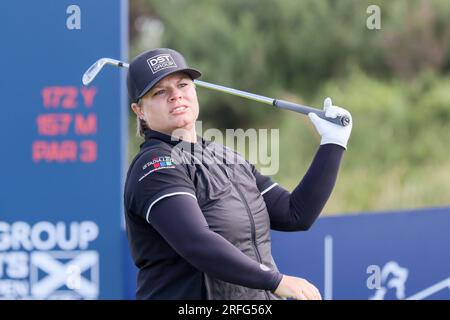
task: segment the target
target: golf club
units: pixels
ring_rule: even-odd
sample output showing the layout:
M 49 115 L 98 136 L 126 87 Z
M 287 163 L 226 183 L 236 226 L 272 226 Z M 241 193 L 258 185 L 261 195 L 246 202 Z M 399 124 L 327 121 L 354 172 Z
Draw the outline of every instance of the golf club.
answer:
M 279 108 L 286 109 L 307 115 L 308 113 L 313 112 L 323 119 L 342 126 L 346 126 L 350 124 L 350 119 L 347 115 L 338 116 L 335 118 L 329 118 L 325 116 L 325 111 L 306 106 L 282 100 L 267 97 L 239 90 L 198 80 L 194 80 L 195 84 L 201 87 L 218 91 L 245 98 L 251 100 L 271 105 Z M 87 70 L 83 75 L 82 82 L 85 85 L 89 85 L 95 78 L 106 64 L 112 65 L 118 67 L 123 67 L 128 68 L 129 64 L 121 61 L 109 58 L 101 58 L 92 65 Z

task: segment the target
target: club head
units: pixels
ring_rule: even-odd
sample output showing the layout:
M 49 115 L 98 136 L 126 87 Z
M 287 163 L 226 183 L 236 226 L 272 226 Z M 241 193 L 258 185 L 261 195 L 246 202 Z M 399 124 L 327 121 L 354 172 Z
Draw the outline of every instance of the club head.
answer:
M 107 58 L 101 58 L 89 67 L 85 73 L 83 74 L 82 81 L 83 84 L 86 85 L 90 84 L 106 64 L 109 64 L 118 67 L 129 67 L 128 63 L 123 62 L 118 60 Z
M 103 58 L 101 59 L 100 59 L 90 66 L 84 74 L 83 73 L 82 82 L 85 86 L 86 85 L 90 84 L 104 66 L 106 64 L 106 60 L 107 59 Z

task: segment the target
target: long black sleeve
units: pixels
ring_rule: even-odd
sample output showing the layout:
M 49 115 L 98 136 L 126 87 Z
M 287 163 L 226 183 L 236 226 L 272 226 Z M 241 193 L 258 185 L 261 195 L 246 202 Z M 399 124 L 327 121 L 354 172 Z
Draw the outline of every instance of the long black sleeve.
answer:
M 264 271 L 258 263 L 247 256 L 220 235 L 210 230 L 198 204 L 191 196 L 179 195 L 166 198 L 156 203 L 151 212 L 151 224 L 158 231 L 177 253 L 198 269 L 218 279 L 251 288 L 275 291 L 282 277 L 280 273 L 272 270 Z
M 263 195 L 270 216 L 271 226 L 272 229 L 282 231 L 299 231 L 309 229 L 321 212 L 330 196 L 335 184 L 341 160 L 344 150 L 341 146 L 330 144 L 326 144 L 320 146 L 306 174 L 291 194 L 286 190 L 278 185 L 273 187 Z M 257 180 L 262 181 L 262 177 L 257 177 Z

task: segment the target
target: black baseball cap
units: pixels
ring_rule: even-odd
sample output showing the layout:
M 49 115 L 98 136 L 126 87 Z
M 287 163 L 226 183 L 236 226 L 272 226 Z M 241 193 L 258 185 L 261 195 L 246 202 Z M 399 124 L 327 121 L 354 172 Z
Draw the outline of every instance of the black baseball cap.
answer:
M 178 72 L 183 72 L 187 74 L 193 79 L 195 79 L 201 76 L 200 72 L 188 66 L 183 56 L 178 52 L 172 49 L 164 48 L 159 48 L 144 52 L 143 52 L 132 60 L 129 66 L 127 81 L 128 92 L 132 102 L 136 102 L 142 97 L 158 82 L 163 78 L 171 74 Z

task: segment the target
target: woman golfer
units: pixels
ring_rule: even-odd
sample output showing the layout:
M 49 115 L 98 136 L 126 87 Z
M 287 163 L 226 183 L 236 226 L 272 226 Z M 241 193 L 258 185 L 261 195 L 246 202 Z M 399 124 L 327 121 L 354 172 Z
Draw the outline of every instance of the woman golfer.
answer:
M 134 261 L 138 269 L 137 299 L 275 299 L 288 298 L 312 300 L 321 298 L 319 290 L 305 279 L 282 274 L 278 270 L 271 253 L 270 229 L 281 231 L 300 231 L 309 229 L 322 210 L 334 187 L 341 159 L 351 132 L 352 125 L 339 126 L 310 114 L 310 119 L 321 136 L 321 143 L 309 168 L 294 191 L 290 193 L 267 177 L 262 175 L 238 154 L 223 146 L 197 136 L 195 126 L 199 113 L 199 105 L 193 80 L 201 75 L 199 71 L 189 67 L 181 54 L 171 49 L 159 48 L 141 54 L 131 62 L 127 82 L 133 110 L 138 119 L 138 130 L 145 139 L 130 166 L 127 176 L 124 196 L 128 239 Z M 332 105 L 331 100 L 326 98 L 324 105 L 327 116 L 350 115 L 346 110 Z

